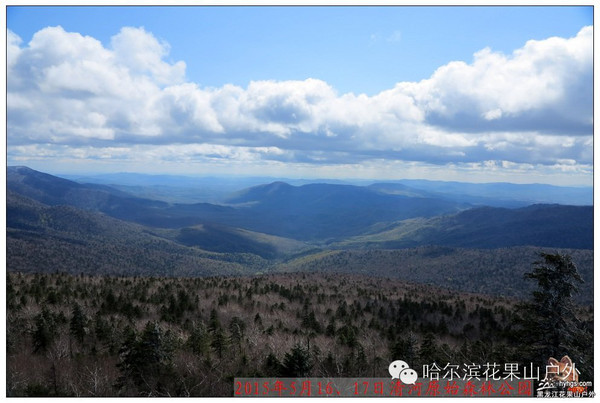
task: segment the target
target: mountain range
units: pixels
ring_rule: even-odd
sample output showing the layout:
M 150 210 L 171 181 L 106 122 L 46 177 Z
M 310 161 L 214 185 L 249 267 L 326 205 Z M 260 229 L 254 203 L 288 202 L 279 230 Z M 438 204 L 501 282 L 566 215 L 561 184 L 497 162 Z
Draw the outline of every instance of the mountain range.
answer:
M 583 206 L 539 205 L 531 206 L 515 209 L 488 207 L 478 207 L 466 210 L 456 214 L 440 216 L 432 218 L 416 218 L 381 226 L 373 233 L 350 238 L 336 244 L 340 248 L 366 248 L 396 249 L 428 245 L 439 245 L 457 247 L 482 248 L 497 248 L 527 245 L 543 247 L 557 247 L 581 249 L 593 249 L 593 211 L 591 207 Z
M 201 238 L 206 238 L 206 243 L 215 242 L 204 236 L 211 232 L 238 252 L 240 248 L 239 238 L 228 242 L 224 234 L 235 238 L 240 230 L 309 242 L 318 246 L 330 245 L 359 247 L 376 246 L 382 248 L 411 247 L 430 244 L 453 246 L 487 248 L 524 245 L 593 249 L 593 206 L 568 206 L 556 204 L 537 204 L 519 208 L 481 206 L 452 198 L 452 194 L 442 195 L 400 184 L 379 183 L 366 186 L 318 183 L 295 186 L 280 181 L 252 187 L 233 193 L 220 204 L 202 203 L 171 203 L 139 197 L 107 185 L 78 183 L 24 167 L 7 167 L 7 186 L 9 190 L 49 206 L 67 205 L 89 211 L 97 211 L 118 219 L 152 227 L 185 230 L 177 236 L 182 242 L 202 247 Z M 228 248 L 220 245 L 219 252 Z M 201 225 L 202 231 L 193 229 Z
M 344 184 L 312 183 L 295 186 L 281 181 L 254 186 L 231 193 L 219 203 L 177 203 L 140 197 L 109 185 L 80 183 L 22 167 L 7 167 L 7 265 L 10 270 L 29 271 L 60 271 L 113 274 L 178 275 L 250 274 L 304 267 L 299 262 L 311 261 L 310 269 L 344 270 L 344 265 L 327 265 L 318 257 L 341 250 L 405 250 L 423 247 L 444 247 L 454 251 L 528 247 L 578 250 L 585 256 L 593 256 L 593 207 L 552 204 L 535 204 L 517 208 L 485 206 L 468 202 L 463 193 L 442 193 L 398 183 L 378 183 L 361 186 Z M 369 260 L 364 270 L 383 275 L 376 260 Z M 584 266 L 594 259 L 583 258 Z
M 237 193 L 228 198 L 225 204 L 195 203 L 189 204 L 165 202 L 137 197 L 105 185 L 78 183 L 22 167 L 8 167 L 7 188 L 47 205 L 68 205 L 86 210 L 102 212 L 112 217 L 154 227 L 167 228 L 181 228 L 204 224 L 216 224 L 233 227 L 306 241 L 321 241 L 360 234 L 373 225 L 382 221 L 395 221 L 415 217 L 431 217 L 441 214 L 456 212 L 467 207 L 467 205 L 437 198 L 417 198 L 382 193 L 365 187 L 345 185 L 311 184 L 298 187 L 279 182 L 253 187 Z
M 593 191 L 591 187 L 556 186 L 544 184 L 484 183 L 472 183 L 407 179 L 383 182 L 361 179 L 348 180 L 332 179 L 320 179 L 319 183 L 344 185 L 371 186 L 383 192 L 437 198 L 446 198 L 474 205 L 514 208 L 537 204 L 593 205 Z M 109 173 L 84 175 L 64 174 L 58 176 L 83 184 L 94 184 L 107 185 L 114 189 L 121 190 L 138 197 L 177 203 L 222 203 L 233 193 L 242 189 L 273 182 L 284 182 L 296 186 L 315 183 L 315 180 L 303 179 L 259 177 L 238 177 L 232 176 L 224 177 L 168 175 L 157 175 L 134 173 Z

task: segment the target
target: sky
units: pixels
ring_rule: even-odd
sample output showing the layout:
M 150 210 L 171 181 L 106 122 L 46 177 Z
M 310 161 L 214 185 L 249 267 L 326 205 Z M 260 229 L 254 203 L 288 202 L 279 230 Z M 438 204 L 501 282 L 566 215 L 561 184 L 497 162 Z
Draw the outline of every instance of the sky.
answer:
M 593 185 L 593 7 L 275 7 L 7 7 L 7 164 L 24 165 L 50 173 L 123 172 L 268 176 L 299 178 L 429 179 L 483 182 L 548 183 L 558 185 Z

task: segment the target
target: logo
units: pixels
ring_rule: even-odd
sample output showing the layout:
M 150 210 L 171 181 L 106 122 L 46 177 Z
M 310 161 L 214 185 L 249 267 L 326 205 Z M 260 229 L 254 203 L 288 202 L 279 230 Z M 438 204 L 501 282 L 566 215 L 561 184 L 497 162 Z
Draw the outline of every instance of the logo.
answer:
M 565 355 L 560 362 L 553 357 L 549 358 L 546 368 L 546 375 L 545 379 L 552 381 L 575 382 L 579 382 L 578 373 L 573 362 L 569 357 Z
M 588 387 L 593 385 L 591 382 L 579 382 L 579 372 L 576 368 L 570 357 L 565 355 L 560 361 L 552 357 L 548 359 L 546 367 L 546 373 L 544 378 L 540 383 L 537 389 L 538 396 L 578 396 L 593 396 L 593 392 L 588 391 Z
M 408 364 L 404 361 L 400 360 L 395 360 L 389 365 L 388 370 L 393 379 L 399 379 L 402 383 L 407 384 L 415 384 L 418 377 L 418 375 L 416 371 L 410 368 Z

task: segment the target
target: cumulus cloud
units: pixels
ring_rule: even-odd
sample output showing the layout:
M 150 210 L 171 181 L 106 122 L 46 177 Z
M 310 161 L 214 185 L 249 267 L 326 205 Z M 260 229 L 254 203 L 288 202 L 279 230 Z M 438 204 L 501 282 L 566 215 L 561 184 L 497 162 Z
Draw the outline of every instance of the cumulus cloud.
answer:
M 486 48 L 475 54 L 473 63 L 469 64 L 462 61 L 452 62 L 439 68 L 430 79 L 417 83 L 401 83 L 397 85 L 399 91 L 411 94 L 426 114 L 429 123 L 451 129 L 464 131 L 507 130 L 531 130 L 539 132 L 570 135 L 579 134 L 591 134 L 592 126 L 593 74 L 593 27 L 585 27 L 573 38 L 551 38 L 539 41 L 528 41 L 525 46 L 514 51 L 512 55 L 505 55 Z
M 592 27 L 584 27 L 574 38 L 552 38 L 529 42 L 509 55 L 484 49 L 476 53 L 472 62 L 454 61 L 440 67 L 430 78 L 417 82 L 399 82 L 395 87 L 372 96 L 339 93 L 329 84 L 316 78 L 294 81 L 253 81 L 245 88 L 228 84 L 219 88 L 204 88 L 186 80 L 184 61 L 167 62 L 170 46 L 142 28 L 125 27 L 112 38 L 107 48 L 94 38 L 66 31 L 60 27 L 49 27 L 38 31 L 27 45 L 12 31 L 7 32 L 7 119 L 9 154 L 23 159 L 26 151 L 38 152 L 45 147 L 59 153 L 77 149 L 80 155 L 122 158 L 126 155 L 153 155 L 157 158 L 194 160 L 194 155 L 207 159 L 267 160 L 319 164 L 338 164 L 380 160 L 412 161 L 436 164 L 482 164 L 486 161 L 499 161 L 495 166 L 506 169 L 524 164 L 569 167 L 591 164 L 593 54 Z
M 111 42 L 111 46 L 115 57 L 120 63 L 128 68 L 133 73 L 144 73 L 148 72 L 155 80 L 158 84 L 167 84 L 180 83 L 184 81 L 186 64 L 181 60 L 171 65 L 162 59 L 169 54 L 170 48 L 169 44 L 164 41 L 160 42 L 151 34 L 147 32 L 142 28 L 123 27 L 118 34 L 112 37 Z

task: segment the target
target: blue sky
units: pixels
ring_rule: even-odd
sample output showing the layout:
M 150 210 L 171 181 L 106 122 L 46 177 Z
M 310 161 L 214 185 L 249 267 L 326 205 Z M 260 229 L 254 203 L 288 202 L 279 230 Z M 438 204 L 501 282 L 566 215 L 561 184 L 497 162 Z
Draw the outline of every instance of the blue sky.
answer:
M 8 7 L 8 162 L 53 171 L 121 171 L 326 177 L 424 178 L 590 185 L 592 180 L 592 77 L 592 7 L 320 7 Z
M 531 39 L 544 39 L 551 36 L 571 37 L 583 27 L 593 23 L 592 7 L 366 7 L 98 7 L 57 7 L 9 7 L 7 11 L 7 27 L 27 41 L 43 27 L 60 25 L 67 31 L 89 35 L 108 45 L 111 38 L 124 26 L 142 27 L 170 44 L 169 59 L 186 61 L 187 79 L 203 86 L 221 86 L 228 83 L 245 86 L 252 80 L 303 80 L 307 78 L 319 78 L 329 83 L 342 93 L 348 92 L 373 94 L 392 87 L 397 81 L 416 81 L 427 78 L 439 67 L 453 60 L 470 61 L 476 51 L 489 47 L 496 51 L 509 53 Z

